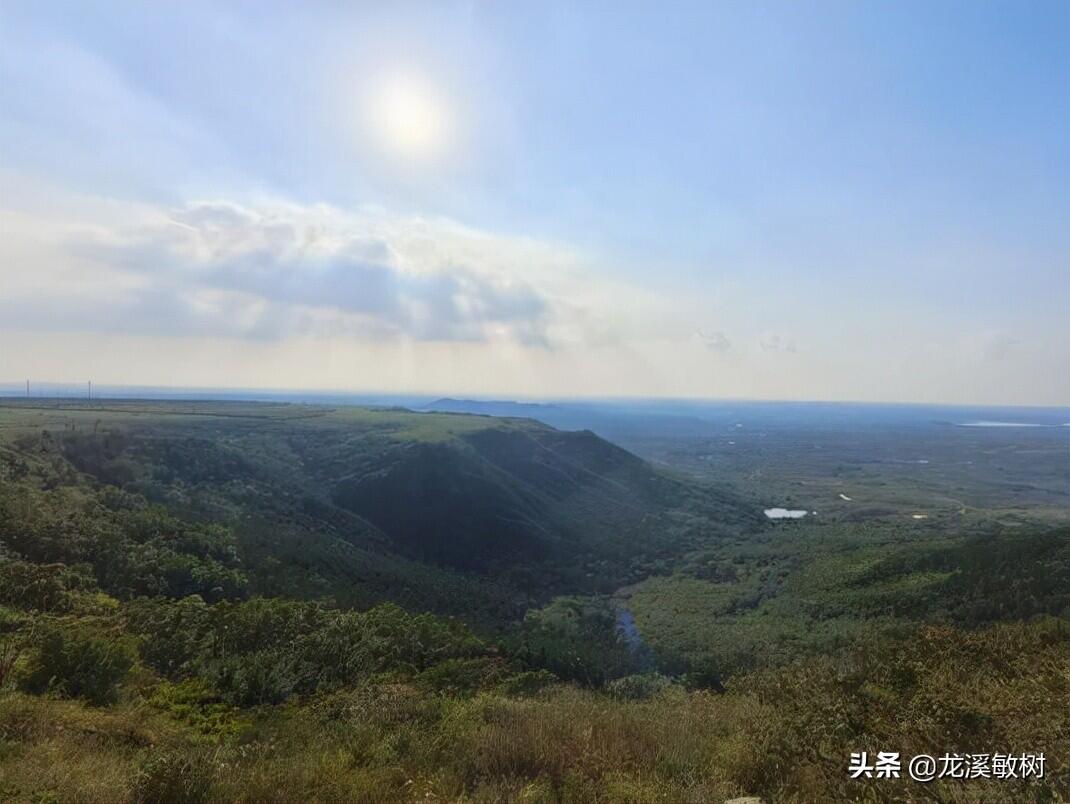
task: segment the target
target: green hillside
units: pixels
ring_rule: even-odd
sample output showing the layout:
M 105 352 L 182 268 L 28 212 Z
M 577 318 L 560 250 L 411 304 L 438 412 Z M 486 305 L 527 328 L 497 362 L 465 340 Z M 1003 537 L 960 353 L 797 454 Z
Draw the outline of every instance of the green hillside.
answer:
M 765 522 L 758 499 L 654 466 L 588 432 L 562 432 L 529 420 L 394 410 L 241 403 L 8 403 L 0 404 L 0 799 L 31 802 L 385 801 L 688 802 L 757 795 L 773 801 L 918 800 L 918 786 L 908 780 L 849 780 L 844 769 L 851 752 L 1046 752 L 1051 772 L 1043 780 L 941 780 L 923 789 L 934 801 L 1064 800 L 1070 793 L 1070 641 L 1066 530 L 1059 519 L 1005 520 L 979 510 L 957 522 Z
M 104 589 L 112 594 L 199 593 L 208 599 L 263 594 L 332 599 L 346 606 L 389 600 L 421 610 L 473 614 L 488 624 L 518 619 L 532 604 L 566 592 L 610 591 L 646 573 L 651 563 L 754 523 L 754 515 L 726 492 L 682 483 L 588 432 L 561 432 L 529 420 L 369 409 L 225 403 L 112 403 L 105 405 L 76 404 L 4 405 L 0 470 L 8 481 L 0 499 L 12 514 L 4 519 L 5 543 L 37 561 L 93 564 Z M 152 578 L 125 576 L 112 557 L 117 543 L 129 544 L 125 560 Z

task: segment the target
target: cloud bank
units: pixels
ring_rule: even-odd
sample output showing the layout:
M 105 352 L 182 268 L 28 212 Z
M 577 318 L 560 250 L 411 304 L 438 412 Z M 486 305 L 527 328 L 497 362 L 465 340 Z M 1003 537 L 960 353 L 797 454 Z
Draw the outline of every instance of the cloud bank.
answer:
M 6 254 L 3 272 L 34 271 L 53 264 L 52 279 L 0 302 L 4 324 L 14 328 L 162 335 L 208 335 L 271 339 L 300 335 L 347 335 L 362 339 L 404 338 L 419 341 L 509 341 L 526 346 L 551 347 L 553 325 L 568 316 L 569 303 L 560 297 L 570 255 L 547 244 L 483 235 L 449 222 L 393 218 L 380 211 L 345 213 L 327 206 L 302 207 L 289 204 L 246 205 L 217 201 L 193 203 L 172 209 L 141 206 L 132 220 L 111 220 L 89 227 L 37 221 L 38 238 L 19 254 Z M 25 252 L 54 240 L 52 259 Z M 543 288 L 531 280 L 541 272 Z

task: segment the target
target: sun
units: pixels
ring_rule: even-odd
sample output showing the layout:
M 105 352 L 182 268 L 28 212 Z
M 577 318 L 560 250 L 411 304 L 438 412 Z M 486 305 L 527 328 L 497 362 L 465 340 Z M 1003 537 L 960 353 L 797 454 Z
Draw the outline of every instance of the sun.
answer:
M 369 111 L 373 130 L 383 147 L 398 156 L 412 159 L 425 160 L 438 156 L 445 148 L 449 140 L 450 118 L 443 94 L 433 84 L 416 76 L 407 75 L 393 77 L 380 83 L 372 93 Z

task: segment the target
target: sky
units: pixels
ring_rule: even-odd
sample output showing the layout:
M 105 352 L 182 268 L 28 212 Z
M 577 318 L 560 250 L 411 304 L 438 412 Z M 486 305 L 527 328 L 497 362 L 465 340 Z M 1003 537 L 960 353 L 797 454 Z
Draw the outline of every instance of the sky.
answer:
M 701 2 L 145 3 L 0 0 L 0 380 L 177 386 L 408 392 L 524 398 L 599 396 L 848 400 L 1070 405 L 1070 5 L 1063 2 Z

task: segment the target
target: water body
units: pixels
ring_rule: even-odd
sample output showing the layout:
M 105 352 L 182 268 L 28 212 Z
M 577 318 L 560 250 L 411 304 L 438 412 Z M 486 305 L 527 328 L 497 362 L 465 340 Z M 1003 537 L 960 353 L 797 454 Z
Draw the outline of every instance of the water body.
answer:
M 644 649 L 645 645 L 636 624 L 633 614 L 626 608 L 617 609 L 616 624 L 619 635 L 633 653 L 638 652 Z
M 1050 424 L 1030 422 L 1018 422 L 981 420 L 977 421 L 959 423 L 959 426 L 970 427 L 1003 428 L 1026 427 L 1070 427 L 1070 423 L 1054 424 Z
M 802 510 L 779 508 L 764 509 L 765 516 L 770 519 L 800 519 L 811 513 L 806 510 Z

